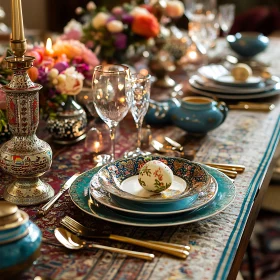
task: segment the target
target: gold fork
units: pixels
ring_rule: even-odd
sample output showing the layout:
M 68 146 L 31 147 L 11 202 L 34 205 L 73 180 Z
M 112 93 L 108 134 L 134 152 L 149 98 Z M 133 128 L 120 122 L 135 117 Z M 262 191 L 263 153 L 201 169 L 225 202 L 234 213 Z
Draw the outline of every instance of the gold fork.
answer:
M 139 240 L 123 236 L 102 233 L 101 235 L 98 234 L 98 230 L 96 231 L 86 227 L 76 221 L 69 216 L 65 216 L 60 223 L 67 228 L 73 232 L 77 235 L 89 238 L 101 238 L 124 242 L 131 244 L 136 245 L 155 250 L 175 256 L 181 258 L 186 259 L 189 254 L 190 246 L 168 243 L 157 241 L 147 241 Z

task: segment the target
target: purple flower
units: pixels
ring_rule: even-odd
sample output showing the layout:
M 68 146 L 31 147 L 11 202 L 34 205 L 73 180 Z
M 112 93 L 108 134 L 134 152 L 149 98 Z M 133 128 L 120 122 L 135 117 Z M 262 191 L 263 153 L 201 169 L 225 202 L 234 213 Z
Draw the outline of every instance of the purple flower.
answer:
M 133 21 L 133 16 L 129 14 L 123 14 L 122 17 L 122 22 L 125 24 L 131 24 Z
M 125 34 L 121 33 L 116 33 L 114 37 L 115 39 L 114 46 L 115 44 L 116 49 L 121 50 L 126 48 L 127 44 L 127 36 Z
M 59 72 L 60 73 L 67 69 L 69 66 L 69 64 L 67 62 L 63 61 L 61 62 L 59 62 L 55 64 L 53 68 L 56 68 Z
M 116 18 L 116 17 L 112 15 L 107 19 L 107 23 L 112 21 L 117 19 Z
M 40 67 L 39 66 L 38 71 L 39 72 L 37 80 L 39 84 L 46 85 L 48 82 L 48 72 L 46 68 L 44 67 Z

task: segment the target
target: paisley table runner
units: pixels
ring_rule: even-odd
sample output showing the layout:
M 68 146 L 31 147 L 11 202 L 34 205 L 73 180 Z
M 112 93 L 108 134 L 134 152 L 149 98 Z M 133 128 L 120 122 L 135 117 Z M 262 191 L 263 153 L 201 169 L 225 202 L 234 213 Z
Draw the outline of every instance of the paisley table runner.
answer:
M 228 273 L 256 193 L 270 161 L 279 137 L 279 113 L 275 110 L 269 113 L 259 113 L 231 111 L 224 124 L 204 137 L 196 139 L 192 138 L 191 142 L 201 145 L 194 159 L 199 162 L 211 161 L 244 164 L 246 168 L 245 172 L 237 177 L 235 183 L 237 190 L 236 200 L 226 210 L 210 219 L 186 225 L 161 228 L 141 228 L 117 225 L 97 220 L 82 212 L 74 206 L 68 195 L 63 196 L 44 218 L 36 218 L 36 207 L 28 208 L 23 208 L 42 230 L 44 237 L 54 240 L 53 231 L 63 216 L 68 215 L 91 227 L 110 229 L 116 234 L 121 234 L 136 238 L 150 239 L 166 241 L 177 243 L 190 243 L 192 248 L 189 258 L 183 261 L 155 252 L 156 258 L 153 262 L 148 262 L 100 251 L 69 251 L 65 249 L 42 244 L 42 254 L 37 263 L 24 275 L 24 279 L 32 279 L 37 275 L 46 276 L 56 279 L 175 279 L 225 279 Z M 60 149 L 54 158 L 51 170 L 43 178 L 57 190 L 65 180 L 78 170 L 83 171 L 93 167 L 92 156 L 84 150 L 84 141 L 75 145 Z M 122 154 L 125 150 L 132 147 L 135 143 L 136 135 L 131 134 L 131 126 L 124 123 L 118 141 L 118 153 Z M 177 128 L 165 127 L 166 128 L 152 130 L 154 138 L 158 134 L 189 139 L 185 132 Z M 1 172 L 1 194 L 5 185 L 10 179 Z M 115 243 L 113 244 L 127 249 L 140 249 L 131 245 Z M 101 241 L 105 244 L 112 245 L 112 241 Z
M 195 160 L 199 162 L 212 161 L 224 163 L 237 163 L 246 165 L 246 171 L 235 179 L 235 183 L 237 190 L 236 200 L 223 212 L 209 219 L 185 225 L 160 228 L 144 228 L 118 225 L 93 218 L 82 212 L 72 203 L 68 194 L 64 195 L 44 218 L 36 218 L 37 207 L 21 207 L 41 229 L 44 237 L 54 241 L 53 229 L 58 226 L 60 221 L 65 215 L 69 215 L 84 224 L 95 228 L 108 229 L 115 233 L 137 238 L 158 240 L 176 243 L 190 243 L 192 247 L 189 258 L 183 261 L 154 251 L 156 257 L 153 262 L 148 262 L 102 251 L 70 251 L 63 248 L 42 244 L 41 255 L 37 262 L 23 275 L 22 279 L 33 279 L 37 275 L 54 279 L 126 279 L 130 280 L 161 279 L 225 279 L 228 274 L 255 196 L 266 172 L 279 138 L 279 107 L 269 113 L 230 111 L 226 121 L 218 128 L 203 137 L 192 137 L 179 128 L 169 126 L 162 128 L 152 128 L 153 137 L 164 135 L 185 143 L 185 149 L 193 149 L 197 151 Z M 53 146 L 54 156 L 51 170 L 44 174 L 43 179 L 52 185 L 56 192 L 69 177 L 78 171 L 82 172 L 93 168 L 92 154 L 86 151 L 83 141 L 72 146 Z M 120 157 L 124 151 L 132 149 L 136 142 L 136 131 L 131 117 L 122 122 L 117 144 L 117 153 Z M 280 69 L 280 64 L 272 57 L 278 57 L 277 41 L 275 38 L 267 52 L 259 56 L 265 61 L 271 61 L 274 69 Z M 123 248 L 137 250 L 141 249 L 132 245 L 103 240 L 98 240 L 98 242 Z M 4 188 L 11 179 L 0 170 L 0 197 L 2 197 Z

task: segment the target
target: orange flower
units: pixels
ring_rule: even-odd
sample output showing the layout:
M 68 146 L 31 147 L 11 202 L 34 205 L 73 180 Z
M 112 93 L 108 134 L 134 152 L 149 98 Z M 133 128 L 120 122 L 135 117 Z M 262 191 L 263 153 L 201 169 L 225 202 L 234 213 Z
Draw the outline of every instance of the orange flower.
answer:
M 136 34 L 143 36 L 147 38 L 154 37 L 158 35 L 160 30 L 160 27 L 158 21 L 155 16 L 149 13 L 147 14 L 139 14 L 135 16 L 132 25 L 132 31 Z
M 33 83 L 34 82 L 37 80 L 39 73 L 38 68 L 34 67 L 32 67 L 28 69 L 27 72 L 29 76 Z

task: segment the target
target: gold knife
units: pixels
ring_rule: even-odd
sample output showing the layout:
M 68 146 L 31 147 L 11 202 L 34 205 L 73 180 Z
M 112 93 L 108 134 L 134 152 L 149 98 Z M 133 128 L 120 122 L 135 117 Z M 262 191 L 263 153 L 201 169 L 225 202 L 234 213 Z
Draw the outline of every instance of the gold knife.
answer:
M 229 109 L 234 110 L 239 110 L 256 111 L 260 111 L 267 112 L 272 111 L 275 107 L 275 105 L 273 104 L 266 104 L 250 103 L 240 102 L 237 104 L 228 105 Z
M 37 211 L 37 215 L 42 216 L 44 216 L 49 210 L 53 205 L 60 197 L 66 190 L 68 190 L 77 177 L 81 174 L 80 173 L 76 173 L 69 179 L 66 182 L 56 195 L 49 200 L 49 202 L 48 202 Z
M 237 171 L 235 172 L 240 173 L 244 172 L 245 168 L 245 166 L 243 165 L 229 164 L 215 163 L 203 162 L 203 164 L 213 167 L 222 169 L 226 170 Z

